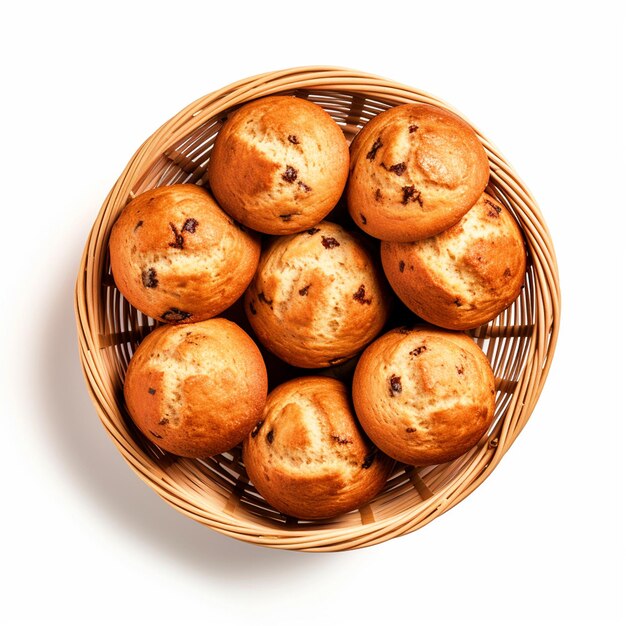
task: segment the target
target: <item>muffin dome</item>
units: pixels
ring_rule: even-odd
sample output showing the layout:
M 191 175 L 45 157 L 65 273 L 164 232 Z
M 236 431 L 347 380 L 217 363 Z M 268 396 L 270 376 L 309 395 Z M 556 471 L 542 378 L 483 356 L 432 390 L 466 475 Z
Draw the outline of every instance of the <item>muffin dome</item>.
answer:
M 124 394 L 128 410 L 133 420 L 146 437 L 166 451 L 185 457 L 207 457 L 227 451 L 242 441 L 261 417 L 267 393 L 267 374 L 261 354 L 252 339 L 234 323 L 220 318 L 191 324 L 174 326 L 164 325 L 150 333 L 139 346 L 130 361 L 124 386 Z
M 244 442 L 243 457 L 249 477 L 262 496 L 273 506 L 287 515 L 307 519 L 327 518 L 347 512 L 368 502 L 382 489 L 394 463 L 375 448 L 358 427 L 350 403 L 349 391 L 344 384 L 334 379 L 323 377 L 304 377 L 291 380 L 276 388 L 269 395 L 262 419 Z
M 329 213 L 341 196 L 347 179 L 349 162 L 349 151 L 342 130 L 321 107 L 304 99 L 288 96 L 274 96 L 253 101 L 243 106 L 232 114 L 218 133 L 208 166 L 208 175 L 211 188 L 222 208 L 241 223 L 255 230 L 270 234 L 286 234 L 299 232 L 315 225 Z
M 192 322 L 203 320 L 219 314 L 236 301 L 246 289 L 256 269 L 260 253 L 260 242 L 258 237 L 242 230 L 215 202 L 209 193 L 201 187 L 189 183 L 162 187 L 144 192 L 126 205 L 112 229 L 109 245 L 111 266 L 115 282 L 120 291 L 133 306 L 150 317 L 169 323 Z
M 323 222 L 303 233 L 278 238 L 263 252 L 258 269 L 245 295 L 246 314 L 256 335 L 264 346 L 289 364 L 305 368 L 325 367 L 343 362 L 356 354 L 378 335 L 384 325 L 389 313 L 390 292 L 373 258 L 361 242 L 338 225 L 328 222 Z
M 407 242 L 432 236 L 452 226 L 474 205 L 486 187 L 489 177 L 489 165 L 487 156 L 476 134 L 468 124 L 454 114 L 438 107 L 422 104 L 407 104 L 391 108 L 377 115 L 362 128 L 351 145 L 350 177 L 347 189 L 348 206 L 354 222 L 366 232 L 380 240 Z
M 412 329 L 402 328 L 389 332 L 368 347 L 357 364 L 353 382 L 353 397 L 356 414 L 366 433 L 381 450 L 396 460 L 412 465 L 423 466 L 447 462 L 460 456 L 476 444 L 485 433 L 493 420 L 495 409 L 495 382 L 488 358 L 466 334 L 420 327 Z
M 503 205 L 487 194 L 482 194 L 480 200 L 456 225 L 434 237 L 411 243 L 382 242 L 381 256 L 386 276 L 393 290 L 411 310 L 426 321 L 445 328 L 459 330 L 477 327 L 494 318 L 517 298 L 524 281 L 526 266 L 526 255 L 523 237 L 517 223 Z

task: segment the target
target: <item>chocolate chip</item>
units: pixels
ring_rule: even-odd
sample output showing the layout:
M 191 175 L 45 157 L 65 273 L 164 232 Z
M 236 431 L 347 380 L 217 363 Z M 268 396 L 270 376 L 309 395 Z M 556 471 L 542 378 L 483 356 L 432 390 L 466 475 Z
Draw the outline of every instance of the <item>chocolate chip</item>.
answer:
M 379 202 L 382 200 L 382 193 L 380 189 L 381 188 L 377 188 L 374 196 L 376 201 Z
M 389 380 L 390 394 L 393 398 L 398 395 L 402 392 L 402 386 L 400 377 L 393 374 Z
M 251 433 L 251 437 L 254 438 L 258 435 L 260 429 L 263 425 L 264 424 L 264 420 L 259 420 L 253 429 Z
M 270 306 L 273 304 L 273 299 L 268 299 L 265 295 L 263 291 L 262 291 L 258 293 L 258 297 L 259 301 L 263 302 Z
M 184 243 L 184 239 L 181 233 L 178 232 L 178 230 L 174 224 L 170 222 L 169 224 L 172 231 L 174 235 L 174 242 L 170 242 L 168 246 L 179 249 L 183 249 Z
M 487 199 L 485 199 L 484 202 L 491 207 L 487 214 L 490 217 L 494 218 L 498 218 L 500 213 L 501 213 L 501 207 Z
M 188 218 L 184 223 L 182 230 L 183 231 L 191 233 L 195 233 L 196 227 L 198 226 L 198 222 L 197 220 L 193 218 Z
M 293 135 L 289 135 L 288 137 L 288 141 L 293 144 L 299 144 L 299 141 L 297 136 Z
M 252 300 L 250 300 L 249 303 L 249 308 L 252 314 L 254 315 L 258 314 L 257 313 L 256 309 Z
M 303 189 L 305 192 L 309 192 L 313 189 L 310 186 L 303 182 L 304 181 L 299 180 L 297 184 L 298 184 L 298 187 Z
M 406 327 L 401 327 L 395 330 L 400 334 L 405 335 L 410 333 L 410 329 L 409 328 L 405 326 Z
M 510 277 L 512 274 L 511 269 L 507 267 L 504 272 L 504 276 L 506 277 Z
M 159 282 L 157 278 L 156 270 L 153 268 L 149 268 L 142 271 L 142 282 L 144 287 L 149 288 L 156 288 Z
M 330 435 L 334 441 L 335 440 L 338 444 L 343 445 L 349 444 L 353 443 L 352 439 L 340 435 L 334 434 Z
M 143 220 L 139 220 L 136 225 L 134 229 L 135 231 L 143 225 Z
M 280 214 L 279 216 L 283 221 L 287 222 L 291 220 L 293 214 L 289 213 L 287 214 Z
M 411 433 L 416 432 L 416 428 L 408 427 L 407 429 L 406 427 L 406 432 L 409 433 Z
M 272 444 L 274 440 L 274 432 L 275 431 L 271 430 L 267 433 L 266 438 L 267 442 L 270 444 Z
M 377 138 L 372 146 L 371 150 L 367 153 L 366 158 L 366 159 L 371 160 L 370 161 L 374 159 L 379 148 L 383 146 L 383 144 L 380 138 L 381 137 Z
M 496 204 L 488 199 L 485 198 L 484 202 L 490 206 L 494 209 L 495 209 L 497 213 L 500 213 L 502 209 L 501 208 L 501 207 Z
M 414 124 L 411 124 L 409 127 L 409 133 L 414 133 L 418 128 L 418 126 Z
M 313 235 L 320 231 L 320 229 L 318 228 L 312 227 L 314 228 L 311 228 L 306 231 L 309 235 Z
M 462 301 L 458 298 L 457 297 L 454 301 L 454 303 L 457 307 L 461 307 L 462 305 Z
M 462 375 L 464 373 L 464 369 L 463 366 L 456 366 L 457 373 L 460 375 Z
M 411 353 L 408 353 L 413 356 L 417 356 L 427 350 L 427 347 L 424 345 L 420 346 L 409 352 Z
M 331 237 L 322 236 L 322 245 L 327 249 L 331 249 L 340 246 L 340 244 L 335 238 Z
M 402 187 L 403 196 L 402 200 L 402 204 L 405 205 L 411 202 L 418 202 L 420 206 L 423 206 L 423 202 L 421 196 L 421 192 L 411 185 L 412 186 L 408 186 Z
M 169 419 L 164 417 L 160 420 L 159 420 L 158 424 L 161 425 L 167 425 L 169 423 Z
M 401 162 L 396 164 L 395 164 L 387 168 L 388 170 L 389 171 L 394 172 L 397 176 L 401 176 L 406 170 L 407 167 L 405 162 Z
M 297 179 L 298 173 L 296 169 L 289 165 L 287 165 L 285 172 L 281 175 L 282 179 L 289 183 L 292 183 Z
M 186 312 L 176 308 L 171 308 L 163 313 L 161 318 L 168 322 L 180 322 L 185 320 L 191 317 L 191 313 Z
M 167 244 L 171 247 L 178 249 L 183 249 L 184 245 L 184 238 L 182 234 L 184 232 L 194 233 L 198 225 L 198 221 L 193 218 L 188 218 L 184 223 L 180 232 L 178 230 L 176 226 L 170 221 L 169 225 L 174 235 L 174 241 Z
M 150 387 L 148 390 L 148 393 L 151 395 L 155 395 L 156 393 L 156 389 Z
M 415 192 L 415 188 L 411 185 L 412 186 L 406 186 L 402 187 L 403 194 L 402 205 L 406 205 L 413 196 Z
M 376 449 L 372 449 L 366 456 L 361 466 L 364 469 L 368 469 L 374 462 L 377 455 L 378 450 Z
M 362 304 L 371 304 L 372 299 L 365 299 L 365 288 L 364 284 L 361 284 L 357 291 L 353 295 L 353 299 Z
M 299 295 L 304 296 L 308 295 L 308 291 L 311 285 L 309 284 L 299 290 Z
M 361 213 L 359 213 L 360 218 L 363 225 L 367 224 L 367 220 L 365 216 Z
M 405 268 L 405 262 L 402 260 L 400 260 L 399 265 L 399 269 L 400 273 L 403 273 Z

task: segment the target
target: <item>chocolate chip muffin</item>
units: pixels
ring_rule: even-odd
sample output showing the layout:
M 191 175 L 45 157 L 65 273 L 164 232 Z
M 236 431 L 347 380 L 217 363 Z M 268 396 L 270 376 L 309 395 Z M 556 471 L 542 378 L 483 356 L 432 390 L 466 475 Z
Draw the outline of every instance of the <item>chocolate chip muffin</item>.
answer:
M 302 233 L 278 238 L 263 252 L 258 269 L 245 295 L 246 314 L 257 337 L 266 348 L 291 365 L 306 368 L 319 368 L 338 364 L 355 355 L 381 331 L 389 314 L 390 296 L 386 283 L 373 258 L 359 240 L 339 226 L 329 222 L 322 222 Z
M 526 255 L 523 237 L 519 227 L 509 211 L 493 197 L 483 193 L 478 202 L 456 225 L 434 237 L 411 243 L 382 242 L 381 255 L 386 275 L 394 291 L 409 308 L 424 320 L 445 328 L 459 330 L 477 327 L 494 318 L 517 298 L 523 285 L 526 267 Z
M 465 334 L 437 329 L 416 327 L 412 329 L 400 328 L 385 334 L 366 349 L 357 365 L 353 381 L 353 397 L 356 414 L 366 433 L 381 450 L 396 460 L 412 465 L 421 466 L 443 463 L 457 458 L 477 444 L 493 422 L 495 407 L 495 381 L 488 359 L 474 342 Z
M 166 325 L 160 327 L 147 336 L 133 355 L 127 371 L 124 386 L 124 394 L 129 415 L 146 437 L 163 449 L 174 454 L 187 457 L 208 457 L 227 451 L 241 442 L 261 417 L 267 393 L 267 375 L 264 362 L 258 349 L 250 337 L 234 323 L 220 317 L 196 323 L 176 326 Z
M 341 197 L 348 176 L 349 154 L 346 140 L 340 128 L 321 107 L 304 99 L 288 96 L 271 96 L 245 104 L 231 115 L 218 133 L 208 167 L 208 177 L 212 191 L 224 210 L 243 224 L 255 230 L 270 234 L 287 234 L 301 231 L 313 226 L 327 215 Z
M 367 503 L 382 489 L 394 463 L 375 448 L 358 427 L 351 407 L 348 387 L 339 381 L 324 377 L 302 377 L 282 384 L 269 394 L 262 418 L 243 443 L 243 457 L 248 475 L 254 485 L 267 502 L 286 515 L 306 519 L 328 518 L 348 512 Z
M 350 175 L 347 191 L 347 200 L 351 216 L 357 225 L 372 236 L 385 241 L 408 242 L 432 236 L 452 226 L 474 205 L 486 187 L 489 177 L 489 163 L 486 153 L 473 129 L 457 116 L 441 108 L 424 104 L 406 104 L 389 109 L 379 114 L 367 123 L 356 136 L 350 149 Z
M 169 323 L 194 322 L 212 317 L 222 312 L 240 297 L 248 285 L 256 269 L 260 253 L 260 242 L 257 236 L 245 231 L 221 210 L 207 191 L 193 184 L 180 184 L 149 190 L 134 198 L 124 209 L 112 229 L 109 245 L 112 272 L 118 289 L 133 306 L 150 317 Z

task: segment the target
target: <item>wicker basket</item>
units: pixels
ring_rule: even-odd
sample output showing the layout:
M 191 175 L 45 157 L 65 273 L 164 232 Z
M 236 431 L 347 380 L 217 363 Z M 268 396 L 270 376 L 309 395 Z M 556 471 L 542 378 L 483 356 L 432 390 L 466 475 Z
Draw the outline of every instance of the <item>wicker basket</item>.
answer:
M 110 271 L 108 248 L 109 233 L 121 209 L 133 196 L 149 188 L 181 182 L 205 183 L 207 164 L 215 136 L 227 112 L 251 99 L 278 93 L 296 95 L 320 104 L 340 125 L 349 139 L 374 115 L 390 106 L 410 102 L 431 103 L 450 109 L 448 105 L 413 88 L 356 71 L 324 67 L 307 67 L 269 73 L 240 81 L 197 100 L 157 130 L 136 152 L 106 199 L 92 229 L 83 254 L 75 292 L 80 354 L 89 390 L 101 420 L 122 455 L 140 477 L 176 509 L 199 522 L 229 536 L 262 545 L 286 549 L 317 551 L 342 550 L 368 546 L 418 529 L 460 502 L 488 477 L 526 424 L 541 392 L 553 356 L 559 324 L 560 299 L 556 261 L 549 233 L 533 198 L 497 150 L 479 133 L 490 160 L 491 176 L 488 189 L 515 214 L 525 235 L 530 258 L 524 288 L 515 303 L 490 323 L 470 333 L 490 358 L 497 380 L 496 417 L 492 428 L 476 447 L 457 460 L 442 465 L 420 468 L 398 466 L 380 496 L 359 510 L 325 522 L 309 522 L 285 517 L 270 507 L 249 483 L 237 449 L 217 457 L 197 460 L 174 457 L 153 446 L 135 428 L 125 411 L 122 389 L 125 371 L 134 349 L 156 323 L 130 306 L 116 289 Z

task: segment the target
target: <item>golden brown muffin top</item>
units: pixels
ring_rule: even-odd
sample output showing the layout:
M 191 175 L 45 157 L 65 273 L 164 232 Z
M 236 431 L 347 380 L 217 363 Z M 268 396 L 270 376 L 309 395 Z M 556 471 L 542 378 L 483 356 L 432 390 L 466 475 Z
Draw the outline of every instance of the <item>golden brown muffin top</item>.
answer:
M 244 231 L 227 215 L 221 210 L 207 191 L 197 185 L 181 184 L 149 190 L 136 197 L 123 209 L 112 230 L 109 245 L 112 270 L 116 284 L 127 300 L 137 309 L 154 318 L 168 323 L 193 322 L 211 317 L 226 309 L 243 293 L 255 271 L 260 253 L 260 242 L 257 236 Z
M 341 129 L 321 107 L 304 99 L 287 96 L 271 96 L 248 103 L 235 111 L 228 119 L 218 133 L 208 167 L 208 176 L 213 193 L 224 210 L 248 227 L 267 234 L 287 234 L 301 231 L 314 225 L 325 217 L 339 200 L 347 179 L 349 160 L 348 146 Z
M 300 367 L 323 367 L 339 363 L 354 355 L 380 332 L 389 314 L 389 292 L 383 277 L 373 258 L 359 240 L 339 226 L 329 222 L 321 222 L 317 226 L 299 234 L 277 238 L 262 255 L 257 272 L 246 293 L 246 313 L 255 332 L 263 344 L 285 361 Z
M 250 478 L 261 494 L 277 509 L 289 515 L 311 519 L 328 517 L 348 511 L 370 500 L 383 486 L 393 463 L 377 450 L 359 429 L 351 407 L 349 391 L 343 383 L 331 378 L 315 376 L 294 379 L 277 387 L 268 396 L 263 418 L 244 442 L 244 460 Z
M 367 348 L 357 366 L 353 381 L 353 396 L 356 413 L 363 428 L 380 449 L 393 458 L 414 465 L 426 465 L 445 462 L 456 458 L 476 444 L 493 420 L 495 405 L 495 381 L 489 362 L 478 346 L 465 334 L 424 327 L 417 327 L 412 329 L 400 328 L 385 334 Z
M 393 289 L 404 303 L 419 316 L 429 322 L 445 328 L 461 330 L 476 327 L 492 319 L 507 307 L 518 296 L 524 280 L 526 267 L 526 253 L 521 230 L 508 210 L 494 198 L 483 193 L 478 202 L 456 225 L 434 237 L 411 243 L 382 242 L 381 255 L 386 275 Z
M 371 235 L 385 241 L 412 241 L 431 236 L 453 225 L 473 206 L 487 185 L 489 174 L 489 165 L 486 153 L 472 128 L 459 117 L 441 108 L 423 104 L 407 104 L 394 107 L 379 114 L 366 124 L 356 136 L 350 149 L 351 158 L 347 197 L 350 212 L 356 224 Z
M 234 323 L 219 317 L 192 324 L 160 327 L 145 338 L 131 359 L 125 380 L 124 389 L 128 410 L 136 424 L 149 439 L 167 451 L 183 456 L 204 457 L 227 451 L 242 441 L 258 420 L 262 412 L 267 392 L 267 374 L 260 352 L 250 337 Z

